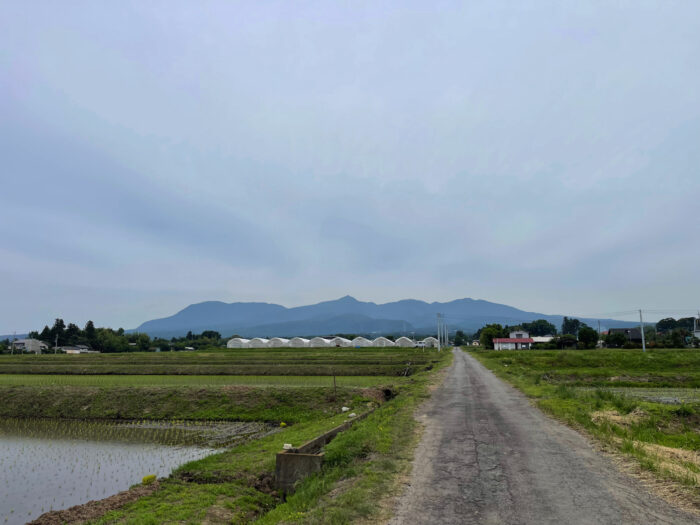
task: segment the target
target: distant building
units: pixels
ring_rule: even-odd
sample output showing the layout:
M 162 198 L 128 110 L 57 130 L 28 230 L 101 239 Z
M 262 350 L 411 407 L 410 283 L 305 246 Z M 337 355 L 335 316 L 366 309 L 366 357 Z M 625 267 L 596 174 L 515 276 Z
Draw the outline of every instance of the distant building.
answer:
M 694 318 L 694 323 L 693 336 L 696 338 L 700 339 L 700 317 L 699 317 L 695 319 Z
M 554 336 L 550 335 L 546 335 L 548 336 L 536 336 L 530 337 L 533 339 L 533 343 L 550 343 L 554 338 Z
M 372 346 L 375 347 L 391 347 L 395 346 L 395 343 L 387 338 L 386 338 L 382 336 L 376 338 L 373 342 Z
M 60 351 L 61 350 L 67 354 L 83 354 L 100 353 L 99 351 L 93 350 L 89 347 L 85 345 L 75 345 L 73 346 L 68 346 L 60 347 Z
M 352 346 L 352 341 L 348 339 L 338 336 L 339 337 L 335 337 L 330 341 L 330 345 L 336 347 L 348 347 Z
M 227 343 L 227 348 L 250 348 L 250 341 L 249 339 L 239 338 L 231 338 Z
M 371 347 L 372 345 L 372 341 L 366 338 L 359 336 L 352 340 L 352 346 L 357 348 L 360 347 Z
M 508 338 L 494 338 L 493 341 L 495 350 L 507 350 L 530 349 L 534 341 L 531 337 L 530 339 L 528 332 L 522 331 L 514 331 L 510 333 Z
M 290 345 L 290 340 L 285 338 L 275 337 L 274 337 L 270 339 L 268 344 L 270 348 L 278 348 L 289 347 Z
M 437 347 L 438 342 L 437 338 L 430 336 L 431 337 L 427 337 L 421 341 L 424 343 L 424 346 L 430 348 Z
M 304 338 L 300 337 L 295 337 L 290 340 L 290 344 L 289 346 L 293 348 L 300 348 L 309 347 L 309 343 L 310 343 L 309 339 Z
M 411 339 L 407 337 L 400 337 L 395 341 L 395 345 L 401 347 L 414 347 L 415 345 L 414 341 Z
M 630 342 L 641 343 L 642 341 L 641 331 L 639 327 L 632 328 L 610 328 L 607 333 L 613 335 L 611 334 L 619 333 L 623 334 Z
M 17 340 L 12 343 L 12 347 L 16 350 L 23 352 L 33 352 L 37 354 L 41 354 L 41 353 L 49 348 L 47 344 L 42 341 L 35 339 L 29 338 L 27 339 L 21 339 Z

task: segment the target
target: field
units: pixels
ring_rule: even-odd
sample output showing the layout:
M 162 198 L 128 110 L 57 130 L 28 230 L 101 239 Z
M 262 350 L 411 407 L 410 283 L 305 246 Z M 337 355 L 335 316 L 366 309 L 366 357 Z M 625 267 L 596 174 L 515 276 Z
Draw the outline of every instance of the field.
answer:
M 407 467 L 415 440 L 413 410 L 425 395 L 434 373 L 450 362 L 451 353 L 431 350 L 370 348 L 366 349 L 272 349 L 85 355 L 0 356 L 0 415 L 13 428 L 24 427 L 16 421 L 57 421 L 69 426 L 71 421 L 84 420 L 83 427 L 99 433 L 105 420 L 109 437 L 132 421 L 150 432 L 153 424 L 175 425 L 179 437 L 187 424 L 229 425 L 238 424 L 261 425 L 274 430 L 269 435 L 252 437 L 249 441 L 182 466 L 166 479 L 161 479 L 155 492 L 101 516 L 105 511 L 91 517 L 91 523 L 236 523 L 324 522 L 345 523 L 383 510 L 372 503 L 376 493 L 391 490 L 396 475 Z M 374 412 L 326 446 L 323 472 L 300 484 L 296 493 L 283 501 L 272 485 L 275 456 L 284 443 L 300 444 L 348 419 L 349 412 L 360 414 L 374 408 Z M 59 520 L 70 520 L 70 515 L 60 515 Z
M 529 351 L 470 350 L 470 353 L 499 376 L 513 384 L 534 400 L 543 410 L 588 433 L 606 446 L 631 458 L 643 469 L 681 486 L 696 504 L 700 503 L 700 416 L 700 352 L 696 350 L 650 350 L 645 353 L 639 350 Z
M 0 374 L 0 386 L 98 386 L 102 387 L 117 386 L 245 386 L 262 387 L 266 386 L 289 387 L 332 387 L 335 379 L 331 376 L 293 376 L 287 375 L 279 376 L 207 375 L 94 375 L 63 374 L 59 375 L 41 374 Z M 399 383 L 405 378 L 396 376 L 336 376 L 335 381 L 336 386 L 357 387 L 372 387 Z
M 433 366 L 436 352 L 411 348 L 326 348 L 282 349 L 245 349 L 178 352 L 64 355 L 0 355 L 0 374 L 76 374 L 99 375 L 172 375 L 321 376 L 406 376 Z

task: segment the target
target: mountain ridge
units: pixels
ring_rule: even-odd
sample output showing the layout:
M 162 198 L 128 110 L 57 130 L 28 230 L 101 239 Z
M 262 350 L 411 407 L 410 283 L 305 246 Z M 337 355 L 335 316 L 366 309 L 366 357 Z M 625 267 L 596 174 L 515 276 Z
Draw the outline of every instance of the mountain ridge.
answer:
M 474 331 L 486 324 L 496 323 L 513 325 L 538 319 L 545 319 L 559 328 L 564 315 L 552 315 L 526 311 L 507 305 L 479 299 L 463 298 L 445 302 L 428 302 L 416 299 L 406 299 L 380 304 L 358 300 L 349 294 L 338 299 L 289 308 L 275 303 L 206 301 L 189 305 L 171 316 L 147 321 L 130 331 L 147 333 L 152 336 L 171 337 L 185 335 L 189 330 L 196 333 L 206 330 L 217 330 L 225 337 L 235 334 L 252 337 L 263 336 L 329 335 L 336 333 L 380 334 L 417 332 L 427 334 L 436 331 L 437 313 L 442 314 L 449 328 Z M 602 328 L 636 326 L 635 323 L 610 319 L 596 319 L 570 316 L 596 327 L 599 320 Z

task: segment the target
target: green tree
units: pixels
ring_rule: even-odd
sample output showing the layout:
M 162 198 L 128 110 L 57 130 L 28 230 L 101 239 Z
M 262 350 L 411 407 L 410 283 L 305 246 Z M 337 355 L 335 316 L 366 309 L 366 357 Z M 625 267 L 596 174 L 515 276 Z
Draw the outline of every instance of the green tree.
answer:
M 468 344 L 468 341 L 463 331 L 461 330 L 457 330 L 455 336 L 454 341 L 454 345 L 457 346 L 462 346 Z
M 529 323 L 523 323 L 522 326 L 523 330 L 527 331 L 531 336 L 537 336 L 556 335 L 557 331 L 556 327 L 551 323 L 543 319 L 539 319 Z
M 92 346 L 96 340 L 96 331 L 94 323 L 89 319 L 84 328 L 84 336 L 88 344 Z
M 47 343 L 51 343 L 51 330 L 46 324 L 44 328 L 42 331 L 39 336 L 40 340 Z
M 57 342 L 59 346 L 65 344 L 65 324 L 63 319 L 57 318 L 51 330 L 51 342 L 53 343 Z
M 593 348 L 597 345 L 598 339 L 598 335 L 597 331 L 583 323 L 579 329 L 578 336 L 578 340 L 582 344 L 584 348 Z
M 499 324 L 489 324 L 481 329 L 480 338 L 480 343 L 483 348 L 493 349 L 494 347 L 493 338 L 499 338 L 504 337 L 508 334 L 504 334 L 504 328 Z
M 74 345 L 78 343 L 82 335 L 82 333 L 80 329 L 77 325 L 73 323 L 69 323 L 66 329 L 64 334 L 67 344 Z
M 659 332 L 669 332 L 677 327 L 678 325 L 677 321 L 673 318 L 665 318 L 660 320 L 656 324 L 656 330 Z
M 606 335 L 605 340 L 606 346 L 615 348 L 619 348 L 623 346 L 623 345 L 629 341 L 625 334 L 618 332 L 615 333 L 609 334 Z
M 561 332 L 564 334 L 576 335 L 580 328 L 581 322 L 577 319 L 573 318 L 569 318 L 565 316 L 563 319 Z

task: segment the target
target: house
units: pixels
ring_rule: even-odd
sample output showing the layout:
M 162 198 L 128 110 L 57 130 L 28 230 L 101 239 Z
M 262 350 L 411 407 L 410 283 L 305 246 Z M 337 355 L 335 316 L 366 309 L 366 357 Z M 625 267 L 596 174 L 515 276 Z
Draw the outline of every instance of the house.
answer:
M 433 337 L 427 337 L 421 341 L 423 342 L 423 343 L 425 347 L 430 347 L 428 348 L 437 347 L 438 342 L 437 338 Z
M 227 343 L 227 348 L 250 348 L 250 341 L 249 339 L 239 338 L 231 338 Z
M 694 319 L 694 323 L 693 336 L 696 338 L 700 339 L 700 317 Z
M 415 345 L 414 341 L 411 339 L 407 337 L 399 337 L 395 342 L 395 346 L 404 347 L 414 347 Z
M 528 333 L 524 331 L 514 331 L 510 333 L 508 338 L 494 338 L 493 341 L 495 350 L 507 350 L 530 349 L 534 342 L 532 338 L 530 338 Z
M 49 348 L 47 344 L 42 341 L 36 339 L 29 338 L 23 339 L 16 340 L 12 343 L 12 347 L 14 350 L 18 350 L 22 352 L 33 352 L 37 354 L 41 354 L 41 353 Z
M 100 353 L 99 351 L 91 350 L 88 346 L 84 345 L 77 345 L 73 346 L 66 346 L 59 348 L 67 354 L 81 354 Z
M 554 336 L 550 335 L 546 335 L 548 336 L 533 336 L 532 338 L 534 343 L 550 343 L 554 338 Z
M 608 330 L 608 334 L 612 334 L 619 333 L 623 334 L 630 342 L 641 343 L 642 341 L 641 331 L 639 327 L 635 327 L 631 328 L 611 328 Z

